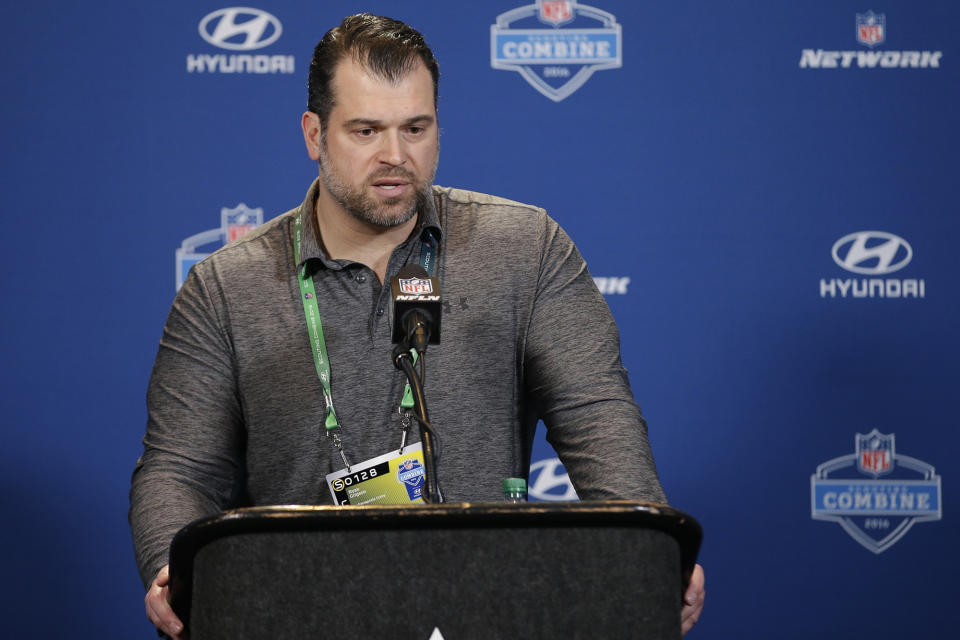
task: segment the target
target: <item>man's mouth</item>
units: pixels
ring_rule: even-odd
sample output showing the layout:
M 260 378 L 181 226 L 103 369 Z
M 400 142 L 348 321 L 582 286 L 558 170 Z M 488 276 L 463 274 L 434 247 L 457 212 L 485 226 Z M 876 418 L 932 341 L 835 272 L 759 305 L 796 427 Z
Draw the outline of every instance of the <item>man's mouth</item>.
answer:
M 389 187 L 394 187 L 400 185 L 405 184 L 405 181 L 401 179 L 382 179 L 375 182 L 374 184 L 378 186 Z
M 379 191 L 386 194 L 398 194 L 404 191 L 409 182 L 401 178 L 384 178 L 376 180 L 372 185 Z

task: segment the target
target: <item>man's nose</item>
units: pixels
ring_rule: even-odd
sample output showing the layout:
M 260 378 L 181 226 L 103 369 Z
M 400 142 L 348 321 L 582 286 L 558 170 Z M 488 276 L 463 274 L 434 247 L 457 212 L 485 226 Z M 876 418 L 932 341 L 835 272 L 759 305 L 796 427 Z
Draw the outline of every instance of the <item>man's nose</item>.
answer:
M 382 140 L 382 146 L 380 152 L 380 161 L 386 164 L 397 166 L 404 164 L 406 158 L 406 154 L 404 142 L 399 131 L 387 131 Z

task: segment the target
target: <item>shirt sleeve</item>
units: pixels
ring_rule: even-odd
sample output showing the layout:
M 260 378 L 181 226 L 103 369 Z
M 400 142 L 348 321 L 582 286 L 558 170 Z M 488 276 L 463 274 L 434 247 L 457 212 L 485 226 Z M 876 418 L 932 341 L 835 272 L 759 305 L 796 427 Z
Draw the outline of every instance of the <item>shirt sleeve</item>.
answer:
M 584 260 L 570 238 L 553 220 L 543 213 L 540 219 L 540 264 L 536 294 L 524 349 L 525 386 L 547 428 L 547 439 L 558 453 L 581 499 L 627 499 L 665 503 L 666 499 L 658 478 L 647 435 L 647 426 L 633 396 L 626 371 L 621 362 L 618 329 L 606 303 L 593 281 Z
M 199 274 L 204 265 L 199 263 L 193 269 L 176 297 L 165 325 L 151 377 L 147 397 L 148 419 L 143 452 L 136 465 L 131 482 L 129 517 L 138 567 L 145 586 L 150 584 L 158 571 L 167 561 L 170 543 L 178 530 L 195 519 L 216 513 L 235 502 L 242 486 L 244 435 L 241 404 L 238 397 L 233 355 L 230 340 L 212 297 Z

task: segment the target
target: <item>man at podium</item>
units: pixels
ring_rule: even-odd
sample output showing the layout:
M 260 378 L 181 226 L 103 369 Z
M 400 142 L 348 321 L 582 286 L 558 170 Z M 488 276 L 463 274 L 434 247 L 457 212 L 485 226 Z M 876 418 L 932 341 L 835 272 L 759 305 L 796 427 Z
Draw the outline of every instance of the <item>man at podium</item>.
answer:
M 573 242 L 542 209 L 484 194 L 432 185 L 438 159 L 437 62 L 419 32 L 395 20 L 363 14 L 347 18 L 318 44 L 310 67 L 308 109 L 300 120 L 308 154 L 320 170 L 302 203 L 194 266 L 174 302 L 165 326 L 149 387 L 147 432 L 132 480 L 130 519 L 150 620 L 173 637 L 183 630 L 167 603 L 167 553 L 174 534 L 191 521 L 236 506 L 386 501 L 387 492 L 346 493 L 344 479 L 400 463 L 415 475 L 419 449 L 405 378 L 391 363 L 395 295 L 390 284 L 407 265 L 419 267 L 412 281 L 438 282 L 444 297 L 442 340 L 421 357 L 432 422 L 443 445 L 437 473 L 446 501 L 499 501 L 503 477 L 526 477 L 536 423 L 541 419 L 581 498 L 664 501 L 647 438 L 646 427 L 620 360 L 618 334 L 612 317 Z M 684 600 L 683 631 L 693 625 L 703 604 L 703 579 L 699 567 Z

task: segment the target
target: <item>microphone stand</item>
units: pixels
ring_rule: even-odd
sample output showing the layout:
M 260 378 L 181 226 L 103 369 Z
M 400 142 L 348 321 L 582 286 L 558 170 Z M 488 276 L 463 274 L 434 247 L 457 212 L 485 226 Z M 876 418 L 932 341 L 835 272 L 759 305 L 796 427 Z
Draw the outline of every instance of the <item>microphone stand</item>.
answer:
M 423 449 L 425 468 L 425 490 L 423 496 L 425 503 L 439 503 L 443 502 L 436 473 L 436 456 L 433 431 L 429 421 L 427 407 L 422 384 L 414 366 L 412 358 L 409 353 L 409 346 L 401 342 L 394 350 L 394 364 L 404 372 L 410 384 L 414 398 L 420 437 Z

